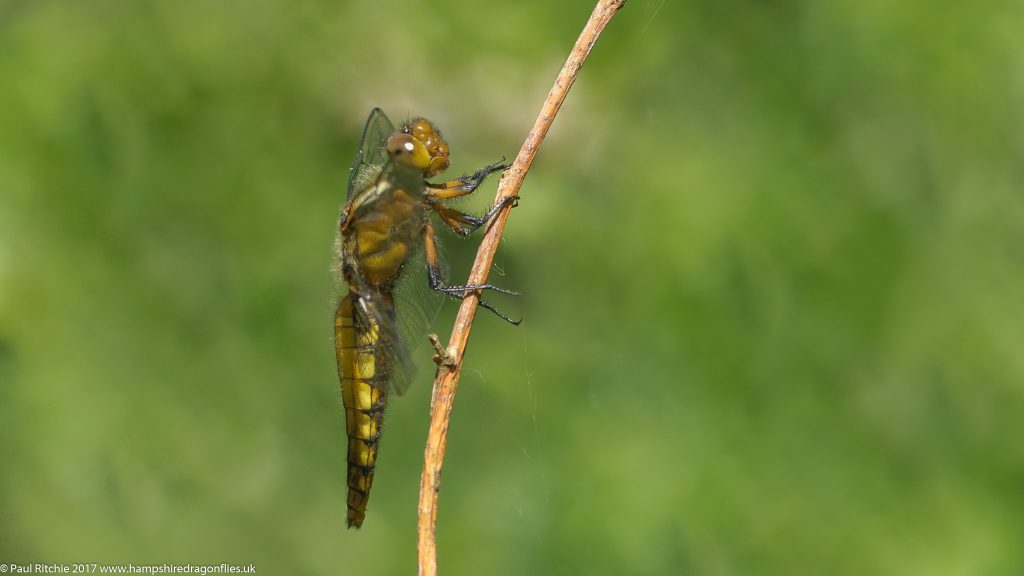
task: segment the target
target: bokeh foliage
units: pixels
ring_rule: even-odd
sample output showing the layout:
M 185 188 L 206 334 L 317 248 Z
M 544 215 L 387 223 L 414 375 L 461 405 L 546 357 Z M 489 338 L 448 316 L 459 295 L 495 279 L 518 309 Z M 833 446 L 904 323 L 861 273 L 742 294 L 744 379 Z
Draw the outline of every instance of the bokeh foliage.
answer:
M 525 322 L 517 329 L 483 314 L 474 333 L 451 429 L 439 523 L 440 565 L 446 574 L 1019 574 L 1024 565 L 1024 221 L 1024 7 L 1020 2 L 631 0 L 598 43 L 526 182 L 500 252 L 494 281 L 526 294 L 495 302 Z M 424 114 L 446 129 L 457 175 L 515 152 L 591 6 L 589 2 L 436 2 L 8 0 L 0 3 L 0 562 L 256 563 L 259 574 L 394 574 L 414 571 L 415 502 L 429 399 L 429 351 L 419 383 L 393 406 L 365 529 L 344 530 L 343 423 L 331 349 L 333 232 L 361 122 L 377 104 L 396 117 Z M 455 279 L 464 277 L 476 242 L 444 239 Z M 434 327 L 446 338 L 455 306 L 449 304 Z M 494 194 L 489 186 L 466 206 L 482 210 Z

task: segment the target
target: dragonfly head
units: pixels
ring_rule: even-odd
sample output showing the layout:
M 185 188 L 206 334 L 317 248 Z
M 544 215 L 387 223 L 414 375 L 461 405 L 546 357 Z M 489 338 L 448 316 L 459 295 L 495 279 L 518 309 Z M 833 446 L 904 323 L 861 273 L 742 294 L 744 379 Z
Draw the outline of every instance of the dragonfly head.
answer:
M 446 170 L 449 164 L 448 156 L 449 152 L 448 146 L 438 130 L 428 120 L 420 118 L 403 125 L 401 130 L 390 136 L 387 142 L 387 150 L 390 156 L 397 162 L 402 162 L 412 166 L 424 172 L 425 177 L 432 177 Z

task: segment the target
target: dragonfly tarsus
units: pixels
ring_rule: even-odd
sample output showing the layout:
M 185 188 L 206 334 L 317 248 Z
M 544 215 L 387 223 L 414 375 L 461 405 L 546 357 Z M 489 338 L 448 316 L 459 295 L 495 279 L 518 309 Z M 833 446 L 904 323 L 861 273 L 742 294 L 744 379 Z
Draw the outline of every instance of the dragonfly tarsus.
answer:
M 448 286 L 440 284 L 431 287 L 435 290 L 454 296 L 463 297 L 466 292 L 474 291 L 491 290 L 505 294 L 517 296 L 521 294 L 512 290 L 501 288 L 490 284 L 470 285 L 456 285 Z
M 450 286 L 439 285 L 430 287 L 438 291 L 463 300 L 470 292 L 478 292 L 487 289 L 502 293 L 517 296 L 521 293 L 488 284 L 482 284 L 480 285 Z M 492 312 L 500 318 L 513 325 L 519 325 L 523 319 L 513 320 L 499 311 L 495 308 L 478 294 L 478 302 L 480 306 Z
M 466 175 L 450 181 L 441 183 L 426 183 L 426 194 L 436 200 L 449 200 L 470 194 L 478 188 L 490 174 L 507 169 L 509 166 L 503 157 L 499 161 L 482 168 L 470 175 Z
M 522 322 L 522 318 L 517 320 L 513 320 L 506 316 L 500 312 L 487 302 L 481 297 L 479 297 L 478 302 L 480 306 L 490 311 L 496 315 L 500 318 L 513 325 L 518 326 Z
M 483 167 L 471 175 L 465 175 L 458 179 L 466 184 L 472 184 L 474 189 L 480 185 L 491 173 L 503 171 L 511 166 L 506 163 L 506 159 L 503 155 L 499 161 Z
M 447 227 L 460 236 L 467 236 L 494 217 L 501 209 L 510 204 L 515 207 L 519 199 L 518 195 L 505 198 L 496 204 L 485 214 L 479 217 L 467 214 L 438 202 L 431 202 L 431 207 Z

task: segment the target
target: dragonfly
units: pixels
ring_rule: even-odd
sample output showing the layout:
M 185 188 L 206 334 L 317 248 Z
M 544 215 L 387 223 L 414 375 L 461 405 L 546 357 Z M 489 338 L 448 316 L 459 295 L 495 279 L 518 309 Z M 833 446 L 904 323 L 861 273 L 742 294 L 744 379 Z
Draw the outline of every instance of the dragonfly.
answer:
M 348 182 L 347 199 L 341 211 L 336 239 L 338 281 L 347 290 L 339 300 L 335 317 L 335 349 L 346 420 L 347 448 L 347 526 L 358 528 L 363 524 L 376 464 L 384 414 L 390 395 L 405 392 L 415 370 L 410 353 L 413 342 L 425 339 L 430 321 L 446 295 L 458 298 L 485 290 L 516 294 L 490 284 L 470 285 L 446 285 L 433 217 L 460 237 L 469 235 L 518 198 L 513 196 L 497 203 L 480 217 L 451 208 L 446 202 L 473 193 L 489 175 L 507 169 L 504 158 L 469 175 L 441 183 L 428 181 L 449 167 L 449 146 L 433 123 L 423 118 L 414 118 L 396 127 L 378 107 L 370 112 Z M 518 325 L 481 298 L 479 304 L 513 324 Z

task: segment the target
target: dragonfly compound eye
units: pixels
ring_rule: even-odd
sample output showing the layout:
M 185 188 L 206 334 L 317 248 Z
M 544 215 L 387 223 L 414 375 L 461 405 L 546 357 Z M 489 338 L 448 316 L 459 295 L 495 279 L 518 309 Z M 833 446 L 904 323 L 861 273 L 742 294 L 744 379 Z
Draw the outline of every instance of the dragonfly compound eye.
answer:
M 422 142 L 411 135 L 402 132 L 398 132 L 389 137 L 386 146 L 388 154 L 397 162 L 412 166 L 422 171 L 427 172 L 431 166 L 431 156 L 426 147 Z
M 427 144 L 428 140 L 432 140 L 435 136 L 439 137 L 440 135 L 431 123 L 423 117 L 415 120 L 408 125 L 409 131 L 412 135 L 426 144 Z
M 428 177 L 436 175 L 447 169 L 449 165 L 448 157 L 449 153 L 448 146 L 441 134 L 429 121 L 423 118 L 419 118 L 406 125 L 405 131 L 424 144 L 430 157 L 430 163 L 425 172 Z

